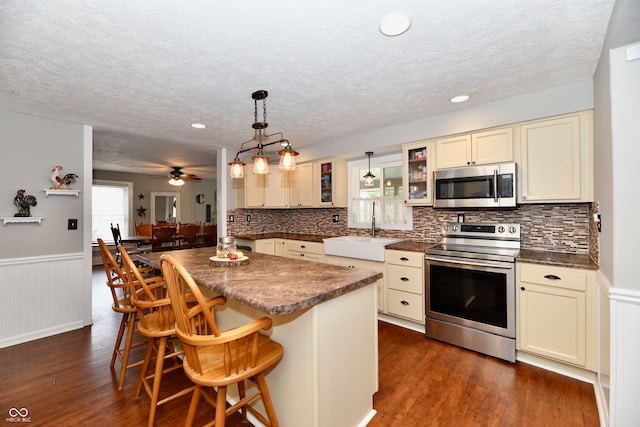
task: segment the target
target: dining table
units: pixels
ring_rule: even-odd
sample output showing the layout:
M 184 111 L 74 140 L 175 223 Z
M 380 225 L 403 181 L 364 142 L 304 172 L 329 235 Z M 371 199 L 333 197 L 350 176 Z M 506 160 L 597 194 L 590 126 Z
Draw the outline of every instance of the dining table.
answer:
M 122 243 L 134 243 L 138 245 L 146 244 L 150 244 L 152 241 L 152 236 L 150 235 L 122 235 L 121 238 Z
M 246 251 L 240 260 L 221 261 L 212 247 L 135 254 L 131 258 L 159 269 L 162 257 L 171 256 L 183 265 L 207 296 L 224 295 L 228 301 L 215 311 L 220 330 L 229 330 L 265 316 L 272 318 L 273 327 L 264 333 L 284 346 L 284 357 L 266 377 L 280 424 L 284 426 L 312 425 L 322 427 L 366 425 L 375 414 L 373 407 L 373 395 L 378 389 L 377 302 L 377 282 L 382 279 L 382 273 L 364 269 L 344 267 Z M 228 401 L 233 404 L 238 400 L 237 395 L 229 394 Z M 262 425 L 254 419 L 254 425 Z

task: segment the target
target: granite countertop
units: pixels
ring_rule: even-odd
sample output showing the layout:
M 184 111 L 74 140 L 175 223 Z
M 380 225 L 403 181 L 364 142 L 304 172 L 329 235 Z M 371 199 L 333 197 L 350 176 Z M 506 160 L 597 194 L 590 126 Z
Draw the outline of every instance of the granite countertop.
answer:
M 277 238 L 281 239 L 296 240 L 312 242 L 317 242 L 322 243 L 324 238 L 337 237 L 332 235 L 322 235 L 312 234 L 296 233 L 274 232 L 266 233 L 245 234 L 235 235 L 236 239 L 251 240 L 251 241 L 256 240 Z
M 515 261 L 546 265 L 552 265 L 564 267 L 584 269 L 597 270 L 599 266 L 586 254 L 577 254 L 528 249 L 522 249 Z M 322 242 L 324 238 L 335 237 L 323 235 L 283 233 L 266 233 L 262 234 L 251 234 L 235 236 L 240 239 L 251 240 L 255 240 L 271 238 L 278 238 L 316 242 Z M 436 244 L 439 242 L 424 242 L 407 240 L 402 242 L 387 245 L 385 249 L 399 250 L 417 252 L 424 252 L 425 248 Z
M 167 254 L 173 256 L 184 265 L 198 285 L 238 301 L 267 314 L 286 314 L 296 312 L 335 298 L 372 283 L 382 278 L 382 274 L 368 270 L 350 268 L 250 252 L 248 264 L 234 267 L 215 267 L 210 265 L 208 257 L 215 256 L 215 248 L 202 248 L 138 254 L 131 257 L 159 268 L 161 254 Z

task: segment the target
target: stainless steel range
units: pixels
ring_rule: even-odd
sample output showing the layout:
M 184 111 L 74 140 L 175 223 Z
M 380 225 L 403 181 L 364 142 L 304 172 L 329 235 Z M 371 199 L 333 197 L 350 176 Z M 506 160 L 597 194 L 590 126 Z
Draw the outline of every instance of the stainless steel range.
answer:
M 425 260 L 426 336 L 506 360 L 515 363 L 515 261 L 520 249 L 520 224 L 479 223 L 445 223 L 441 229 L 442 243 L 425 249 Z

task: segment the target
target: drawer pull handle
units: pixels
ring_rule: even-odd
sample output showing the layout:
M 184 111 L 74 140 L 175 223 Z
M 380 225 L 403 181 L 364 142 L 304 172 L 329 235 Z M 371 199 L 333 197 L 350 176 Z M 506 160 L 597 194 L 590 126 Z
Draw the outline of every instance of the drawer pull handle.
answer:
M 409 278 L 405 277 L 401 277 L 400 280 L 405 281 L 405 282 L 410 280 Z
M 550 275 L 545 275 L 544 278 L 551 280 L 561 280 L 561 278 L 555 275 L 549 274 Z
M 401 257 L 400 260 L 403 261 L 408 261 L 410 260 L 406 257 Z
M 307 247 L 305 245 L 301 245 L 299 246 L 303 249 Z
M 404 300 L 402 300 L 401 303 L 402 305 L 406 305 L 405 306 L 410 304 L 410 303 Z

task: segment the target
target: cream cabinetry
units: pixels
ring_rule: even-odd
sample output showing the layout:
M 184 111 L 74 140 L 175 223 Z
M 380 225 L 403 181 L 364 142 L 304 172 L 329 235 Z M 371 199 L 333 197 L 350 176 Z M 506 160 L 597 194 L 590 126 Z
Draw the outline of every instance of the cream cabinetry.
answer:
M 420 252 L 403 251 L 395 250 L 386 250 L 387 273 L 386 310 L 388 314 L 402 317 L 424 325 L 424 254 Z
M 274 254 L 275 256 L 279 256 L 286 257 L 287 255 L 287 244 L 288 240 L 284 239 L 274 239 Z
M 402 145 L 403 186 L 405 198 L 404 201 L 407 205 L 433 205 L 432 189 L 433 183 L 432 177 L 433 167 L 433 141 L 421 141 Z
M 517 128 L 516 157 L 519 167 L 519 176 L 518 203 L 559 202 L 586 202 L 593 201 L 593 164 L 592 115 L 589 111 L 520 124 Z
M 347 164 L 345 159 L 339 158 L 332 158 L 313 162 L 313 207 L 347 207 Z
M 286 249 L 286 256 L 290 258 L 295 258 L 303 260 L 321 262 L 323 261 L 323 243 L 292 240 L 284 240 Z
M 513 142 L 513 127 L 507 127 L 469 134 L 459 135 L 435 140 L 436 150 L 436 169 L 442 169 L 471 165 L 476 165 L 514 161 Z
M 289 186 L 289 207 L 309 207 L 313 206 L 313 163 L 304 163 L 296 165 L 296 170 L 289 172 L 290 185 Z
M 516 268 L 517 289 L 516 296 L 517 314 L 517 350 L 527 352 L 590 370 L 596 371 L 596 318 L 595 271 L 522 263 L 517 263 Z
M 256 175 L 249 171 L 245 176 L 245 208 L 284 208 L 288 207 L 288 199 L 290 182 L 288 172 L 275 168 L 270 168 L 268 175 Z
M 265 254 L 274 255 L 274 239 L 263 239 L 253 240 L 237 239 L 236 243 L 239 246 L 249 247 L 253 252 L 261 253 Z
M 385 311 L 385 297 L 384 293 L 386 288 L 385 281 L 386 274 L 385 271 L 386 263 L 381 262 L 352 258 L 329 255 L 324 255 L 324 262 L 329 264 L 352 268 L 359 268 L 371 270 L 376 272 L 383 273 L 383 278 L 378 280 L 377 284 L 377 305 L 378 311 Z

